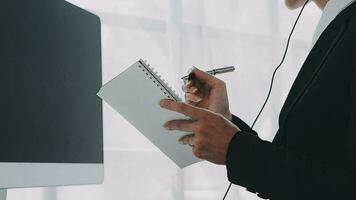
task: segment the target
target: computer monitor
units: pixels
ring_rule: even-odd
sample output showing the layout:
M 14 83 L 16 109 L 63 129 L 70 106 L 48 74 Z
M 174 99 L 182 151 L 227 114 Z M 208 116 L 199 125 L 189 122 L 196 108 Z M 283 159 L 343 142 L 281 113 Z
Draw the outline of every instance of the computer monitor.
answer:
M 68 185 L 101 183 L 103 179 L 103 146 L 102 105 L 100 99 L 95 95 L 101 86 L 101 52 L 100 21 L 98 17 L 93 14 L 62 0 L 9 0 L 0 3 L 0 83 L 1 87 L 0 108 L 0 188 L 11 188 Z

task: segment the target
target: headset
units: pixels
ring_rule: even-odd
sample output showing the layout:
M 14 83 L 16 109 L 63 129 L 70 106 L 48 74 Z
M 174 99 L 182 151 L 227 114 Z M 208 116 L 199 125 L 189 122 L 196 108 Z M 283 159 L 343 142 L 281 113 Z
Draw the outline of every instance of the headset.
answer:
M 297 18 L 289 35 L 285 49 L 282 59 L 278 66 L 275 69 L 272 76 L 269 89 L 268 94 L 260 110 L 251 127 L 253 129 L 256 123 L 264 109 L 270 97 L 272 90 L 275 77 L 276 74 L 279 68 L 281 67 L 285 60 L 289 47 L 291 38 L 294 32 L 296 26 L 306 6 L 311 0 L 306 0 L 306 1 L 302 7 Z M 223 200 L 225 200 L 226 197 L 231 187 L 232 183 L 230 183 L 225 194 L 223 198 Z

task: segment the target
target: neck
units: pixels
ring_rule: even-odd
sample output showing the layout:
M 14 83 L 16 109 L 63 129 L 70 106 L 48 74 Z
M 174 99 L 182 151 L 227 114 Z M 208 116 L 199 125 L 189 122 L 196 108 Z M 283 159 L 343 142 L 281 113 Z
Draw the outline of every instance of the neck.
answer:
M 323 10 L 324 9 L 326 5 L 329 0 L 314 0 L 315 4 L 321 9 Z

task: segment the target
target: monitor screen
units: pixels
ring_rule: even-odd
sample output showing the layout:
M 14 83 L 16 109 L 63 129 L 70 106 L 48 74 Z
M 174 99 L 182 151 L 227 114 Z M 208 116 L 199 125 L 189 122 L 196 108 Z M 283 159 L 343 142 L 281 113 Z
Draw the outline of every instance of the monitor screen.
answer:
M 96 16 L 61 0 L 35 1 L 10 0 L 2 3 L 0 10 L 1 29 L 0 34 L 0 82 L 1 87 L 0 108 L 0 162 L 63 163 L 103 163 L 102 105 L 100 100 L 96 95 L 101 86 L 101 54 L 100 21 Z

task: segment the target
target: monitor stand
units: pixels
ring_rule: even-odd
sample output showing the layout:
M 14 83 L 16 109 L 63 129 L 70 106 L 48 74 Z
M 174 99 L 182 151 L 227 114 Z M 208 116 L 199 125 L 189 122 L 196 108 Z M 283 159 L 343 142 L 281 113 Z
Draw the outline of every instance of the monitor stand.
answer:
M 7 192 L 7 190 L 5 189 L 0 189 L 0 200 L 6 200 Z

